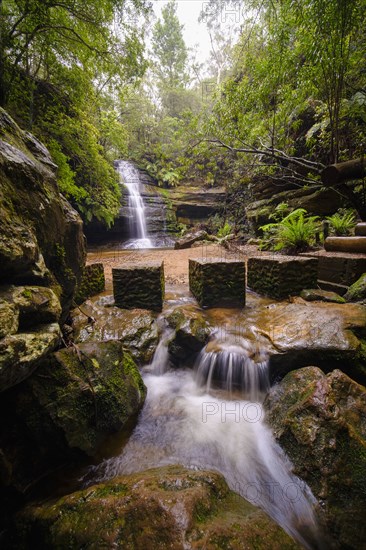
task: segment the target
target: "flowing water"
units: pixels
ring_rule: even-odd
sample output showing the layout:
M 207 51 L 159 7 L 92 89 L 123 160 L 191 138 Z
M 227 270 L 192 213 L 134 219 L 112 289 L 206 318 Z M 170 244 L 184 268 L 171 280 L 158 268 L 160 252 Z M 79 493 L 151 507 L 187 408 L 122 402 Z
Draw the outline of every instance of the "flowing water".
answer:
M 252 503 L 262 508 L 291 535 L 306 548 L 313 549 L 321 547 L 314 507 L 316 502 L 308 487 L 292 473 L 289 460 L 276 442 L 270 429 L 265 423 L 262 403 L 269 386 L 267 360 L 265 350 L 257 343 L 230 330 L 220 333 L 213 331 L 211 341 L 198 356 L 194 369 L 170 369 L 168 344 L 173 335 L 173 330 L 163 326 L 162 336 L 151 365 L 143 368 L 143 376 L 147 391 L 147 398 L 135 430 L 120 454 L 92 467 L 84 479 L 87 484 L 110 479 L 116 476 L 170 464 L 180 464 L 189 468 L 220 471 L 224 476 L 229 486 L 236 492 Z
M 139 171 L 134 165 L 127 161 L 119 161 L 117 167 L 120 176 L 120 180 L 126 187 L 128 191 L 128 206 L 130 214 L 130 232 L 131 240 L 126 244 L 126 248 L 153 248 L 154 246 L 151 240 L 148 236 L 146 223 L 145 210 L 145 206 L 140 191 L 141 185 Z

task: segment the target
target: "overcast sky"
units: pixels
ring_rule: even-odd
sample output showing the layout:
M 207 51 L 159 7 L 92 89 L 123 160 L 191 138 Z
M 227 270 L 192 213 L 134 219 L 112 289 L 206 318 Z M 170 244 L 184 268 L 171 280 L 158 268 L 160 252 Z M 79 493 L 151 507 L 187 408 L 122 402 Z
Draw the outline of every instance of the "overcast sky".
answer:
M 192 47 L 198 44 L 200 53 L 204 58 L 208 57 L 210 49 L 210 42 L 208 33 L 204 23 L 198 23 L 199 16 L 206 3 L 199 0 L 178 0 L 177 3 L 178 8 L 177 13 L 181 23 L 184 25 L 184 37 L 187 47 Z M 163 7 L 167 5 L 168 1 L 166 0 L 153 0 L 154 11 L 157 17 L 161 17 L 161 11 Z

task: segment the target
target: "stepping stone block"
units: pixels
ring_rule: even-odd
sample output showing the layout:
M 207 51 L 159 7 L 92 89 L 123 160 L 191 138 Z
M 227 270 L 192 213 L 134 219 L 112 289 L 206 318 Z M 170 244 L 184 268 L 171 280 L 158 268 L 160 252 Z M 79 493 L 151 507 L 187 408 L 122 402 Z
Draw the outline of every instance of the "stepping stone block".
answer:
M 221 306 L 242 307 L 245 305 L 245 282 L 246 270 L 244 261 L 223 261 L 213 259 L 209 261 L 189 259 L 189 286 L 192 293 L 202 307 L 217 307 Z
M 77 288 L 74 299 L 77 304 L 81 304 L 88 298 L 104 291 L 105 287 L 105 280 L 104 267 L 102 263 L 94 263 L 85 266 L 83 271 L 81 280 Z
M 113 283 L 113 291 L 116 306 L 125 309 L 144 309 L 161 312 L 164 298 L 164 262 L 153 262 L 139 266 L 126 264 L 122 267 L 112 269 Z
M 247 285 L 254 291 L 272 298 L 279 299 L 284 299 L 291 295 L 298 295 L 304 289 L 313 288 L 317 287 L 318 258 L 310 258 L 286 256 L 279 256 L 277 257 L 256 257 L 248 259 L 248 278 Z

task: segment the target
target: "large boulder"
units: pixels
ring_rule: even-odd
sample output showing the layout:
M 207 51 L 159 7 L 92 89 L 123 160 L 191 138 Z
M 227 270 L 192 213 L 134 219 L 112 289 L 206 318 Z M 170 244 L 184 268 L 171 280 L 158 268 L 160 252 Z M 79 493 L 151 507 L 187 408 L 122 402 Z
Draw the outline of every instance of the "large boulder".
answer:
M 5 461 L 11 465 L 11 473 L 6 483 L 21 491 L 39 477 L 68 460 L 89 456 L 97 457 L 107 437 L 125 430 L 138 413 L 144 402 L 146 390 L 138 370 L 129 354 L 124 351 L 120 342 L 113 341 L 102 343 L 85 343 L 73 348 L 63 349 L 49 356 L 27 380 L 3 393 L 0 405 L 0 446 Z
M 159 337 L 155 314 L 147 310 L 126 310 L 114 306 L 113 296 L 107 296 L 93 298 L 85 302 L 80 308 L 74 309 L 71 316 L 74 330 L 74 338 L 76 343 L 87 342 L 93 342 L 113 340 L 119 340 L 129 351 L 137 363 L 141 365 L 148 364 L 152 359 L 158 343 Z
M 105 484 L 96 485 L 62 498 L 57 501 L 27 506 L 17 517 L 11 548 L 27 548 L 35 546 L 39 548 L 120 548 L 127 550 L 147 549 L 166 550 L 201 549 L 220 550 L 224 548 L 230 550 L 244 550 L 250 548 L 261 550 L 289 550 L 300 548 L 287 534 L 261 511 L 230 491 L 219 473 L 187 470 L 177 465 L 118 478 Z
M 267 413 L 267 420 L 274 430 L 275 436 L 294 464 L 296 474 L 306 481 L 321 504 L 325 526 L 337 542 L 335 548 L 363 549 L 366 538 L 366 491 L 366 388 L 356 383 L 338 369 L 326 375 L 317 367 L 307 367 L 290 373 L 277 385 L 272 388 L 265 402 Z
M 272 380 L 278 379 L 291 370 L 311 364 L 329 371 L 337 366 L 361 382 L 366 381 L 366 359 L 363 339 L 366 331 L 366 307 L 359 304 L 341 304 L 317 302 L 306 302 L 298 298 L 294 303 L 287 303 L 271 304 L 260 309 L 256 322 L 259 333 L 267 340 L 270 356 L 270 372 Z M 245 311 L 242 318 L 245 324 Z
M 65 318 L 70 307 L 76 283 L 80 276 L 85 260 L 85 246 L 81 218 L 64 198 L 60 195 L 57 185 L 56 173 L 57 167 L 53 164 L 47 149 L 30 134 L 22 131 L 4 110 L 0 110 L 0 285 L 5 283 L 50 286 L 56 289 L 60 296 L 63 309 L 63 318 Z

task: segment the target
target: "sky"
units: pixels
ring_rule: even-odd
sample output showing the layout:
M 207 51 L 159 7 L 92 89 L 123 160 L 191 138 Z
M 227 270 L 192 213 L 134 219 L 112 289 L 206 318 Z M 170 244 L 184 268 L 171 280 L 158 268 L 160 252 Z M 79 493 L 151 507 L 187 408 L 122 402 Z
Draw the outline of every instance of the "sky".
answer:
M 198 50 L 201 56 L 205 59 L 209 57 L 210 47 L 210 39 L 204 22 L 198 24 L 198 19 L 202 10 L 206 8 L 207 2 L 200 0 L 177 0 L 177 14 L 181 23 L 184 27 L 183 34 L 186 45 L 190 48 L 198 44 L 199 46 Z M 157 17 L 161 17 L 161 11 L 163 7 L 167 5 L 168 1 L 166 0 L 153 0 L 153 8 Z

